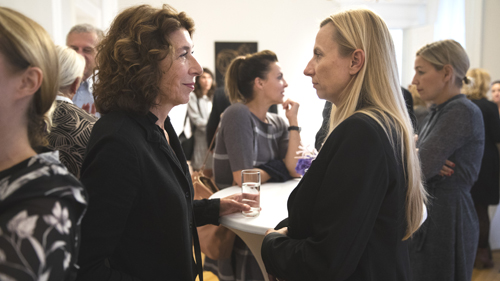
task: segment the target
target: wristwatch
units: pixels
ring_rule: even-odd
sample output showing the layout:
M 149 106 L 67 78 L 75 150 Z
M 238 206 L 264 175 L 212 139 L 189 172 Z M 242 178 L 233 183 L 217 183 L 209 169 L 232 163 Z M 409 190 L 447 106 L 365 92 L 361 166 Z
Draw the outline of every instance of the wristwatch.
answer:
M 288 129 L 288 131 L 295 130 L 299 132 L 301 131 L 301 127 L 295 126 L 289 126 Z

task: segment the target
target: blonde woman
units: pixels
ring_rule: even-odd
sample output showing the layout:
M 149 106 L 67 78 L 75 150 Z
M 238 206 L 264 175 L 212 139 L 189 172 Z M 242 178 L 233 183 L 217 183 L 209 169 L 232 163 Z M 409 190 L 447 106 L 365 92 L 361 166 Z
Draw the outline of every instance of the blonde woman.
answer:
M 76 264 L 80 238 L 80 223 L 86 207 L 86 194 L 80 182 L 68 172 L 59 161 L 57 153 L 53 152 L 38 154 L 34 150 L 46 145 L 44 116 L 53 103 L 58 88 L 59 70 L 56 51 L 48 33 L 34 21 L 15 11 L 0 7 L 0 102 L 0 280 L 32 280 L 65 281 L 74 280 L 78 268 Z
M 49 143 L 48 148 L 52 150 L 58 150 L 59 154 L 60 160 L 76 178 L 80 178 L 80 172 L 91 131 L 97 119 L 95 116 L 88 113 L 84 110 L 74 105 L 72 99 L 81 83 L 85 65 L 85 61 L 83 57 L 70 48 L 61 46 L 56 46 L 60 68 L 60 84 L 55 103 L 55 109 L 52 115 L 52 127 L 47 138 Z
M 399 85 L 394 48 L 390 34 L 384 21 L 376 14 L 368 10 L 361 9 L 347 11 L 335 14 L 323 21 L 316 38 L 313 56 L 303 73 L 311 78 L 318 97 L 333 102 L 330 132 L 317 157 L 289 198 L 288 203 L 289 217 L 277 227 L 268 231 L 262 245 L 262 256 L 271 279 L 304 280 L 410 280 L 408 239 L 418 228 L 423 216 L 423 205 L 426 195 L 422 185 L 420 167 L 413 138 L 413 129 Z
M 468 84 L 469 80 L 466 76 L 469 65 L 469 59 L 464 49 L 458 42 L 451 40 L 443 40 L 424 46 L 417 52 L 415 62 L 415 75 L 412 82 L 416 87 L 423 101 L 432 102 L 429 115 L 419 133 L 418 143 L 423 175 L 426 181 L 426 187 L 431 199 L 428 209 L 428 218 L 422 226 L 422 230 L 413 237 L 410 252 L 413 280 L 465 281 L 471 279 L 478 238 L 478 222 L 474 205 L 470 192 L 471 188 L 478 177 L 484 146 L 484 127 L 482 114 L 478 107 L 460 93 L 463 83 Z M 454 171 L 450 171 L 447 166 L 451 166 Z
M 489 242 L 490 222 L 488 212 L 488 205 L 497 205 L 499 202 L 499 180 L 500 162 L 497 145 L 500 141 L 500 118 L 497 105 L 492 102 L 487 100 L 486 95 L 489 89 L 491 79 L 489 74 L 485 69 L 476 68 L 468 71 L 467 76 L 473 79 L 472 87 L 464 87 L 463 91 L 470 100 L 479 107 L 482 113 L 485 133 L 485 143 L 480 172 L 477 180 L 472 187 L 471 192 L 479 222 L 479 237 L 478 248 L 474 265 L 477 269 L 493 267 L 493 261 L 491 257 L 491 251 L 489 248 Z

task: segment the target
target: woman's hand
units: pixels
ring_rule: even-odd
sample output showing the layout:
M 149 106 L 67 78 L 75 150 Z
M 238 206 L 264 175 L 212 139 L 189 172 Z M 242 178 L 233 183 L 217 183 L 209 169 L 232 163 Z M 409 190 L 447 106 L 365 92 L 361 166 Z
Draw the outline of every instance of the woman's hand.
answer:
M 297 120 L 299 105 L 300 104 L 292 100 L 288 99 L 282 104 L 285 111 L 286 118 L 288 119 L 290 126 L 298 126 L 298 118 Z
M 443 166 L 439 174 L 439 175 L 444 176 L 450 176 L 455 172 L 453 171 L 455 170 L 451 169 L 455 167 L 455 164 L 452 162 L 448 160 L 447 159 L 444 166 L 443 164 Z
M 222 216 L 238 212 L 245 211 L 250 211 L 250 206 L 241 202 L 242 200 L 242 195 L 241 193 L 237 193 L 220 199 L 220 208 L 219 215 Z
M 276 232 L 286 236 L 288 236 L 288 228 L 286 227 L 284 227 L 278 230 L 272 229 L 268 229 L 265 234 L 266 237 L 269 233 L 271 233 Z

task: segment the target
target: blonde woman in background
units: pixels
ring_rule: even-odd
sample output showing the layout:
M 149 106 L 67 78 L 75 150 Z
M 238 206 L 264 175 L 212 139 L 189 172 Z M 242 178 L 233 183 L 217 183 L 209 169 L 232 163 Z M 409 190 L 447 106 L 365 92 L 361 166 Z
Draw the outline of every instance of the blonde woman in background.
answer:
M 487 100 L 486 96 L 490 85 L 490 75 L 485 69 L 476 68 L 468 71 L 467 76 L 473 79 L 472 87 L 464 87 L 463 91 L 470 100 L 478 106 L 482 113 L 484 125 L 485 135 L 484 153 L 478 178 L 472 187 L 471 192 L 479 222 L 479 237 L 478 248 L 474 265 L 477 269 L 494 267 L 489 246 L 489 242 L 490 222 L 488 212 L 488 205 L 497 205 L 499 202 L 499 179 L 500 163 L 497 145 L 500 141 L 500 118 L 497 105 L 492 102 Z
M 55 109 L 52 115 L 52 127 L 47 138 L 49 143 L 48 148 L 52 150 L 58 150 L 59 154 L 60 160 L 75 177 L 79 178 L 85 152 L 92 128 L 97 120 L 95 116 L 90 114 L 73 104 L 72 100 L 82 80 L 83 73 L 85 66 L 85 61 L 83 57 L 70 48 L 61 46 L 56 46 L 60 68 L 60 82 L 59 91 L 56 97 L 55 105 Z
M 415 75 L 412 82 L 417 88 L 422 100 L 433 103 L 428 117 L 419 133 L 417 145 L 422 165 L 422 170 L 430 200 L 427 219 L 411 241 L 411 261 L 413 281 L 439 280 L 444 281 L 466 281 L 471 279 L 479 232 L 477 217 L 470 191 L 479 174 L 484 147 L 484 127 L 482 114 L 478 107 L 460 93 L 463 83 L 469 84 L 470 82 L 466 75 L 469 65 L 469 59 L 463 47 L 455 40 L 443 40 L 424 46 L 416 53 L 415 66 Z M 451 167 L 455 171 L 447 171 L 447 166 Z
M 399 83 L 393 43 L 387 26 L 379 16 L 368 10 L 361 9 L 347 11 L 332 15 L 321 23 L 314 47 L 314 54 L 303 73 L 310 77 L 319 97 L 333 103 L 330 132 L 317 157 L 288 199 L 288 209 L 289 217 L 273 230 L 269 229 L 262 245 L 262 256 L 268 273 L 272 274 L 270 279 L 301 280 L 410 280 L 410 263 L 408 249 L 408 239 L 419 228 L 423 215 L 423 206 L 426 196 L 421 180 L 421 172 L 413 135 L 413 130 Z
M 74 280 L 78 268 L 76 264 L 80 238 L 80 222 L 86 208 L 86 194 L 80 182 L 60 163 L 56 152 L 37 154 L 35 150 L 45 145 L 45 115 L 53 103 L 57 92 L 59 80 L 59 69 L 56 51 L 48 33 L 34 21 L 11 9 L 0 7 L 0 98 L 0 280 L 30 280 L 67 281 Z

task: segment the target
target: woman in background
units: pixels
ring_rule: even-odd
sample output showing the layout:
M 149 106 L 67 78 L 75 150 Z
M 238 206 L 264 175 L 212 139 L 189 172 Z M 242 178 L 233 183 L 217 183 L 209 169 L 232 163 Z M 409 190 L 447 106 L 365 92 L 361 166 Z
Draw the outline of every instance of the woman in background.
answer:
M 261 182 L 274 181 L 283 181 L 300 175 L 294 170 L 298 160 L 295 158 L 300 142 L 300 135 L 297 117 L 299 104 L 290 100 L 284 101 L 284 91 L 288 85 L 284 78 L 282 70 L 275 53 L 268 50 L 238 57 L 231 62 L 226 74 L 226 90 L 232 104 L 224 112 L 217 136 L 214 157 L 214 171 L 215 181 L 219 188 L 224 188 L 234 185 L 241 185 L 241 170 L 255 168 L 261 170 Z M 233 258 L 215 261 L 206 257 L 205 268 L 212 271 L 223 280 L 264 280 L 261 271 L 255 259 L 243 241 L 236 236 L 234 245 Z M 281 117 L 268 111 L 272 104 L 282 104 L 289 124 Z
M 85 65 L 85 61 L 83 57 L 70 48 L 61 46 L 56 46 L 60 68 L 60 83 L 58 92 L 55 103 L 55 109 L 52 115 L 52 127 L 47 138 L 49 143 L 48 148 L 52 150 L 58 150 L 59 154 L 60 160 L 75 177 L 80 178 L 80 172 L 87 144 L 94 124 L 97 120 L 95 116 L 88 113 L 84 110 L 74 105 L 72 99 L 80 85 L 83 75 Z
M 87 204 L 85 192 L 80 182 L 60 163 L 57 151 L 38 154 L 34 150 L 46 145 L 44 119 L 56 96 L 59 82 L 59 69 L 56 51 L 48 33 L 34 21 L 11 9 L 0 7 L 0 207 L 0 280 L 27 280 L 70 281 L 74 280 L 78 269 L 77 262 L 80 237 L 80 223 Z
M 330 101 L 335 109 L 330 116 L 330 132 L 319 153 L 288 200 L 289 217 L 274 229 L 267 230 L 262 246 L 262 257 L 268 273 L 272 274 L 270 280 L 371 280 L 402 281 L 411 280 L 407 239 L 418 229 L 422 219 L 425 194 L 421 181 L 421 172 L 413 136 L 413 130 L 398 79 L 394 46 L 387 26 L 379 16 L 368 10 L 349 10 L 329 17 L 321 23 L 314 47 L 314 54 L 304 71 L 305 75 L 310 76 L 318 97 Z
M 500 113 L 500 80 L 495 80 L 491 85 L 491 90 L 492 100 L 497 106 Z
M 465 281 L 471 279 L 479 232 L 477 216 L 470 191 L 478 176 L 484 149 L 484 127 L 482 114 L 478 107 L 460 93 L 463 83 L 468 84 L 469 80 L 466 75 L 470 62 L 465 51 L 458 42 L 451 40 L 443 40 L 426 45 L 417 52 L 415 62 L 415 75 L 412 82 L 416 87 L 423 101 L 432 102 L 429 115 L 419 133 L 417 145 L 428 192 L 431 199 L 428 209 L 428 217 L 421 228 L 411 240 L 411 261 L 413 281 L 439 280 L 444 281 Z M 441 171 L 445 164 L 454 168 L 454 172 L 444 177 Z
M 470 100 L 478 106 L 482 113 L 485 133 L 485 138 L 484 151 L 480 170 L 478 178 L 472 187 L 471 192 L 479 222 L 479 239 L 476 257 L 474 264 L 475 268 L 489 268 L 493 267 L 493 262 L 489 245 L 490 219 L 489 221 L 488 205 L 497 205 L 499 202 L 499 175 L 500 163 L 497 145 L 500 141 L 500 118 L 497 105 L 492 102 L 487 100 L 486 95 L 489 89 L 490 83 L 490 74 L 484 69 L 475 68 L 468 71 L 467 76 L 472 78 L 473 83 L 471 87 L 463 87 L 463 91 Z
M 190 95 L 187 112 L 191 123 L 195 128 L 194 133 L 194 149 L 191 164 L 193 170 L 198 171 L 202 166 L 207 152 L 208 146 L 206 140 L 206 127 L 212 106 L 212 101 L 216 85 L 213 74 L 208 68 L 203 68 L 203 73 L 201 76 L 197 76 L 195 80 L 195 89 Z M 204 175 L 211 177 L 212 175 L 212 154 L 210 153 L 206 163 Z

